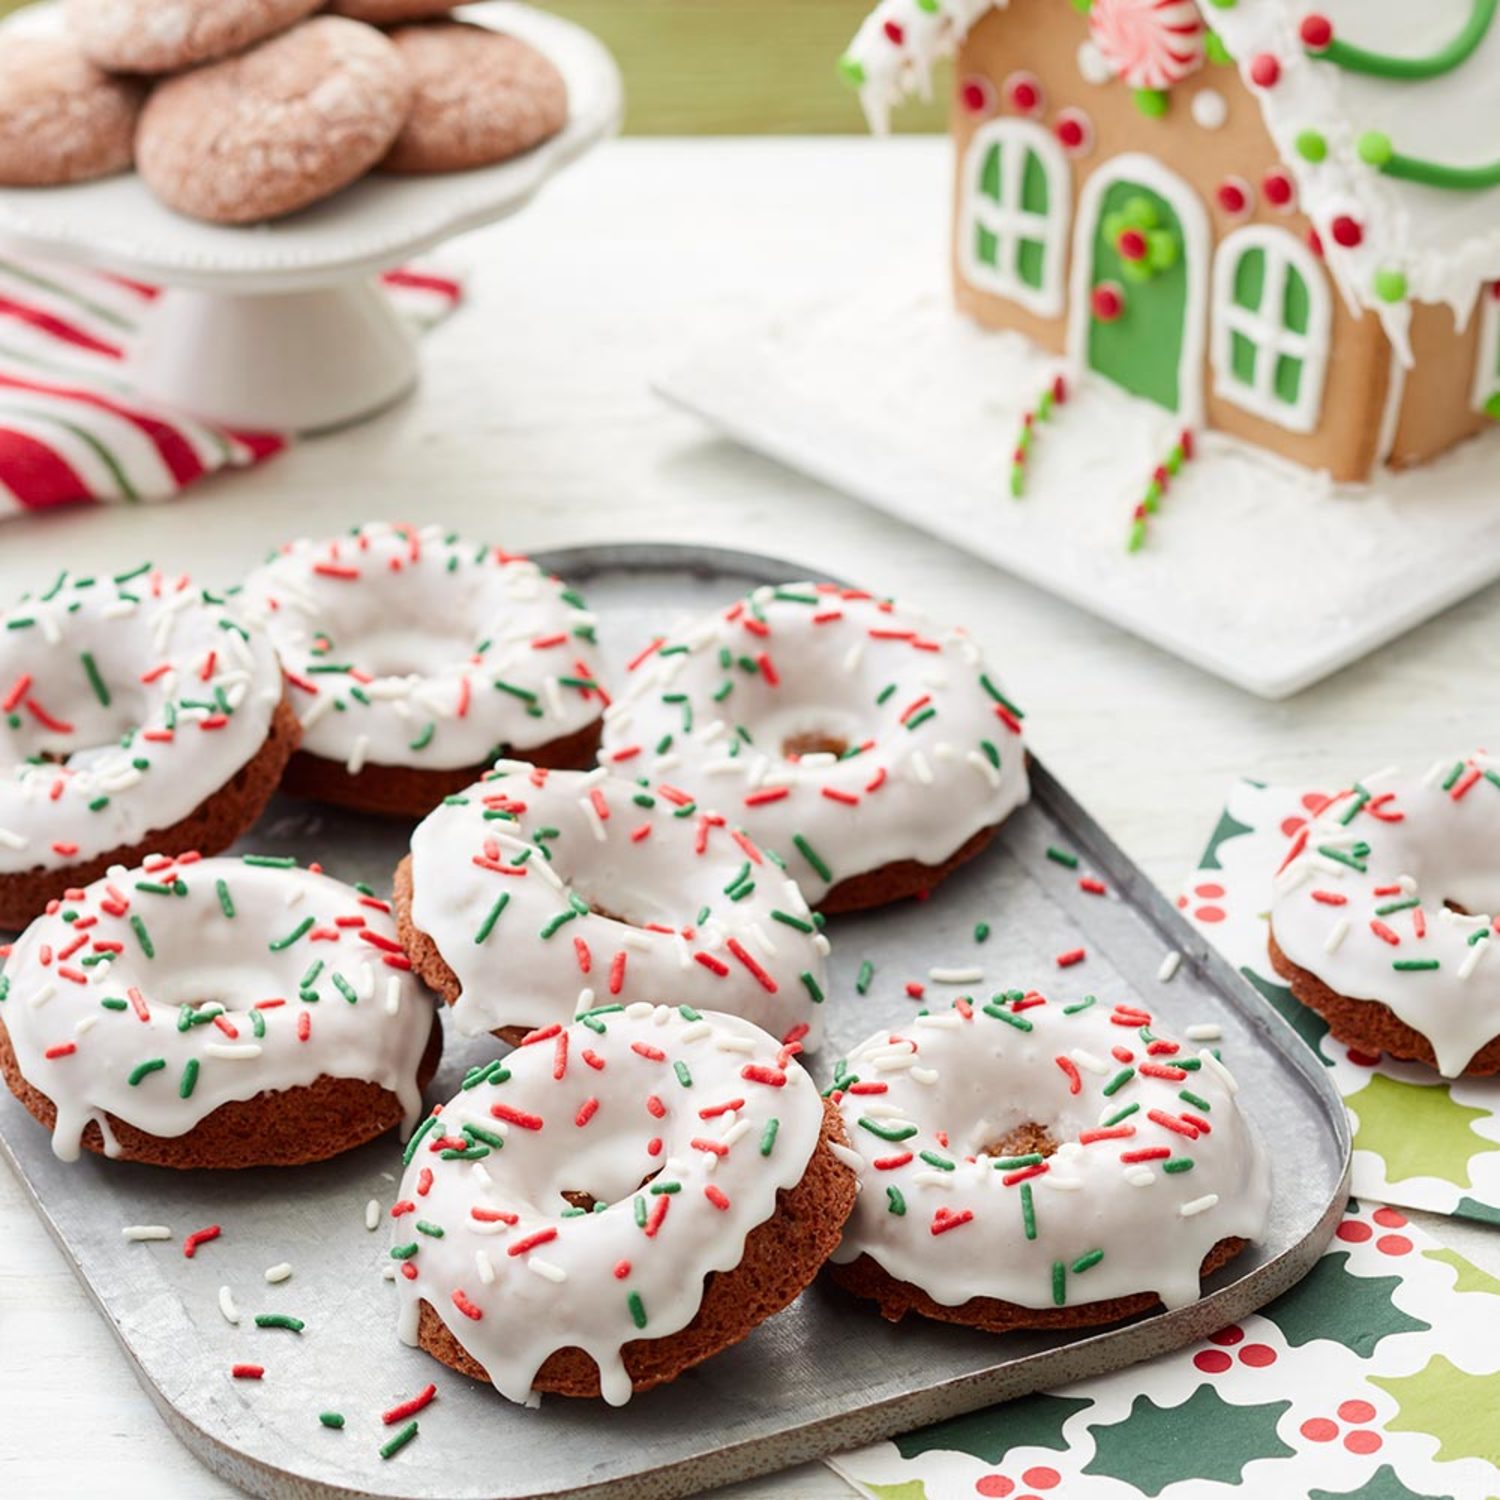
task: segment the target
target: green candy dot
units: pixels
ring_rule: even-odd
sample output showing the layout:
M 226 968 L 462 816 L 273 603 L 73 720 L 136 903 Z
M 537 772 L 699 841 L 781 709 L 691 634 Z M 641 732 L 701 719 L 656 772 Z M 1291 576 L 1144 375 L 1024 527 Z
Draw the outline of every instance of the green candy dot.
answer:
M 867 76 L 863 64 L 855 57 L 847 55 L 838 60 L 838 73 L 845 83 L 852 87 L 861 87 L 867 82 Z
M 1383 132 L 1375 131 L 1367 131 L 1359 137 L 1356 148 L 1361 160 L 1377 168 L 1382 168 L 1388 164 L 1394 154 L 1390 137 Z
M 1406 299 L 1408 288 L 1407 279 L 1403 273 L 1396 270 L 1385 269 L 1377 272 L 1374 281 L 1374 289 L 1378 299 L 1392 304 Z
M 1209 0 L 1209 2 L 1214 8 L 1223 9 L 1234 9 L 1238 0 Z
M 1500 392 L 1498 392 L 1485 401 L 1484 412 L 1491 420 L 1500 421 Z
M 1309 129 L 1299 132 L 1295 139 L 1295 149 L 1302 158 L 1311 163 L 1323 162 L 1327 155 L 1327 143 L 1325 137 L 1316 130 Z
M 1232 62 L 1232 58 L 1226 45 L 1217 33 L 1209 32 L 1205 39 L 1205 55 L 1210 63 L 1218 65 L 1227 65 Z
M 1146 117 L 1156 119 L 1164 116 L 1168 109 L 1168 97 L 1165 91 L 1143 88 L 1135 90 L 1133 96 L 1136 107 Z

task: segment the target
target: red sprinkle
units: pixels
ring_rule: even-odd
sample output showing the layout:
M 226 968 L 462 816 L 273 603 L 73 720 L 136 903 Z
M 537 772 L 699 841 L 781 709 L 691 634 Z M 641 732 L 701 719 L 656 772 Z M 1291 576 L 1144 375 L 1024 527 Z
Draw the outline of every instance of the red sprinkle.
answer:
M 1059 1055 L 1054 1058 L 1057 1065 L 1069 1079 L 1069 1093 L 1077 1096 L 1081 1091 L 1081 1077 L 1075 1064 L 1065 1056 Z
M 461 1289 L 455 1289 L 452 1294 L 452 1301 L 459 1311 L 471 1320 L 478 1321 L 484 1316 L 482 1310 L 469 1300 Z
M 436 1385 L 430 1383 L 415 1397 L 384 1412 L 381 1418 L 383 1424 L 390 1425 L 414 1415 L 425 1408 L 434 1398 L 437 1392 Z
M 261 1380 L 264 1374 L 264 1367 L 259 1365 L 242 1363 L 232 1365 L 231 1372 L 233 1378 L 238 1379 Z
M 520 1256 L 544 1244 L 549 1243 L 558 1237 L 558 1230 L 554 1227 L 545 1227 L 511 1244 L 507 1249 L 507 1254 L 512 1257 Z
M 710 1184 L 704 1187 L 704 1195 L 713 1206 L 721 1211 L 730 1209 L 730 1200 L 716 1185 Z
M 1071 967 L 1083 961 L 1086 957 L 1086 950 L 1081 947 L 1058 955 L 1055 962 L 1059 968 L 1066 968 Z
M 183 1253 L 186 1258 L 194 1258 L 197 1250 L 200 1245 L 217 1239 L 222 1233 L 221 1226 L 215 1224 L 194 1232 L 186 1237 L 183 1244 Z

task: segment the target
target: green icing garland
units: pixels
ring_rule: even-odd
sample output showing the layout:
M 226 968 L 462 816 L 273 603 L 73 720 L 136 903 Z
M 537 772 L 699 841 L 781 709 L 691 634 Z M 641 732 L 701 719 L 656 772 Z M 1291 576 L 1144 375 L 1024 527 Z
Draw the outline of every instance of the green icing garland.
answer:
M 1448 44 L 1423 57 L 1400 57 L 1364 49 L 1331 36 L 1320 45 L 1307 41 L 1306 50 L 1312 56 L 1351 71 L 1394 80 L 1423 81 L 1447 74 L 1469 59 L 1486 36 L 1500 6 L 1500 0 L 1474 0 L 1473 10 L 1466 24 Z
M 1395 150 L 1388 135 L 1370 130 L 1360 137 L 1356 147 L 1361 159 L 1388 176 L 1436 188 L 1464 191 L 1476 191 L 1500 186 L 1500 160 L 1477 166 L 1453 166 L 1403 154 Z

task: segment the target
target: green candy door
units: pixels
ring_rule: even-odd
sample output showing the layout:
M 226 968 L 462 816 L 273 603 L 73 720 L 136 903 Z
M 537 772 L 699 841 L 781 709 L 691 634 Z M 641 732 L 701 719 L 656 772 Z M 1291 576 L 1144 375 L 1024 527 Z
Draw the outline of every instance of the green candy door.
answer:
M 1080 252 L 1087 257 L 1088 281 L 1075 315 L 1086 320 L 1081 356 L 1085 365 L 1125 390 L 1194 421 L 1200 401 L 1202 330 L 1192 299 L 1205 296 L 1196 252 L 1204 241 L 1182 222 L 1184 212 L 1201 215 L 1202 209 L 1185 184 L 1169 198 L 1167 182 L 1158 180 L 1163 191 L 1124 171 L 1091 195 L 1093 212 L 1080 218 Z

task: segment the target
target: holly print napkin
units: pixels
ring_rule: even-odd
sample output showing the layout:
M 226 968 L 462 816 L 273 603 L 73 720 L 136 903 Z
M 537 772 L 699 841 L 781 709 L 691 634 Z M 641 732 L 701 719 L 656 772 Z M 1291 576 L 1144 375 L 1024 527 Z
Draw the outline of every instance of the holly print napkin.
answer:
M 1327 795 L 1317 789 L 1281 787 L 1245 781 L 1235 784 L 1206 848 L 1177 903 L 1188 916 L 1317 1052 L 1346 1102 L 1354 1131 L 1353 1191 L 1360 1196 L 1500 1224 L 1500 1079 L 1443 1081 L 1431 1067 L 1358 1053 L 1333 1040 L 1320 1016 L 1297 1003 L 1271 967 L 1266 952 L 1271 881 L 1291 840 Z
M 1255 1500 L 1255 1496 L 1287 1500 L 1472 1500 L 1500 1496 L 1500 1282 L 1419 1230 L 1394 1207 L 1351 1204 L 1331 1245 L 1306 1279 L 1265 1309 L 1193 1346 L 1112 1375 L 1008 1403 L 829 1460 L 835 1470 L 874 1500 L 947 1500 L 951 1497 L 1006 1497 L 1010 1500 Z

